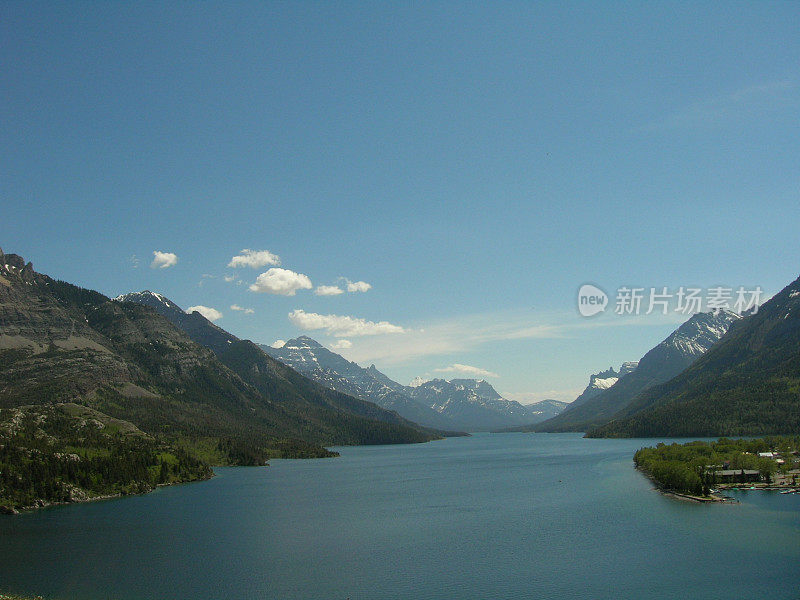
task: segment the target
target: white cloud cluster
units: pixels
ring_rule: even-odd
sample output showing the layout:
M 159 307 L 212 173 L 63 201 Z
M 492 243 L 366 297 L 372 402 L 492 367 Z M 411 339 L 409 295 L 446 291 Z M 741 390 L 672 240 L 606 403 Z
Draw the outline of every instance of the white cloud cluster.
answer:
M 307 330 L 324 330 L 329 334 L 339 338 L 349 336 L 353 337 L 379 335 L 393 333 L 406 333 L 403 328 L 385 321 L 374 322 L 348 316 L 331 315 L 322 315 L 315 313 L 308 313 L 301 309 L 297 309 L 289 314 L 289 320 L 300 329 Z
M 372 288 L 372 285 L 363 281 L 352 282 L 348 281 L 347 284 L 347 291 L 352 293 L 357 292 L 366 292 Z
M 222 318 L 224 316 L 221 312 L 214 308 L 201 305 L 188 307 L 185 313 L 190 314 L 193 312 L 197 312 L 210 321 L 215 321 Z
M 434 371 L 444 373 L 454 373 L 477 376 L 484 377 L 499 377 L 499 375 L 493 372 L 477 367 L 458 363 L 454 363 L 447 367 L 434 369 Z
M 232 257 L 231 261 L 228 263 L 228 267 L 235 268 L 244 267 L 257 268 L 269 265 L 274 265 L 276 266 L 281 264 L 279 256 L 272 253 L 267 250 L 263 250 L 257 251 L 249 249 L 243 249 L 239 255 Z
M 254 292 L 290 296 L 294 296 L 297 290 L 304 289 L 310 289 L 313 287 L 311 281 L 306 275 L 294 272 L 288 269 L 276 268 L 272 268 L 267 271 L 259 275 L 254 283 L 249 286 L 249 289 Z
M 237 304 L 233 304 L 229 306 L 231 310 L 239 312 L 243 312 L 245 314 L 254 314 L 254 310 L 255 309 L 242 307 Z
M 342 339 L 331 345 L 331 348 L 337 350 L 344 349 L 348 349 L 352 347 L 352 342 L 346 339 Z
M 286 344 L 285 340 L 278 339 L 271 344 L 270 343 L 270 347 L 277 349 L 281 348 Z
M 321 296 L 330 296 L 343 294 L 345 292 L 337 286 L 333 286 L 321 285 L 316 288 L 315 294 Z
M 159 268 L 164 269 L 173 266 L 178 263 L 178 258 L 176 254 L 168 252 L 153 251 L 154 258 L 151 264 L 151 268 Z

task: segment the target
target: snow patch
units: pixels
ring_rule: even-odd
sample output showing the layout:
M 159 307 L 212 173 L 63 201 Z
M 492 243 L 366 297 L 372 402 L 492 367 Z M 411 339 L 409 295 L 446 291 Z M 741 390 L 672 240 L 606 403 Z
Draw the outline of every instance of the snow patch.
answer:
M 612 386 L 618 381 L 618 377 L 609 377 L 611 378 L 599 379 L 595 379 L 593 385 L 597 388 L 605 390 Z

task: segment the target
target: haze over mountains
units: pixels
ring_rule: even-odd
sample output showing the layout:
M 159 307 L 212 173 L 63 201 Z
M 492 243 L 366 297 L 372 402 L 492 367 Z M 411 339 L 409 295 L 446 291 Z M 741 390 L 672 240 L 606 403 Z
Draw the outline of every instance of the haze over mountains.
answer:
M 301 336 L 286 342 L 280 349 L 262 345 L 264 351 L 312 379 L 327 386 L 356 396 L 397 412 L 410 420 L 432 427 L 451 430 L 484 431 L 515 425 L 533 423 L 557 414 L 567 404 L 554 401 L 548 401 L 528 406 L 502 398 L 490 384 L 484 380 L 464 379 L 445 380 L 437 379 L 427 381 L 417 378 L 410 387 L 392 380 L 372 365 L 366 369 L 329 350 L 308 336 Z

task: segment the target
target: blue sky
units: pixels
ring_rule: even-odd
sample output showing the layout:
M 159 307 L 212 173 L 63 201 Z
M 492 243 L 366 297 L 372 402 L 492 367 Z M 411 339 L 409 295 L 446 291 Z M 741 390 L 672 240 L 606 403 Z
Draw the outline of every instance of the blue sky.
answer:
M 212 307 L 223 315 L 215 323 L 242 337 L 268 343 L 305 333 L 405 383 L 416 375 L 456 377 L 473 367 L 507 396 L 526 401 L 547 397 L 574 399 L 592 372 L 638 358 L 687 317 L 680 313 L 622 316 L 607 312 L 587 320 L 577 312 L 577 289 L 594 282 L 612 297 L 620 286 L 667 287 L 760 286 L 770 296 L 800 273 L 800 4 L 787 3 L 206 3 L 3 3 L 0 7 L 0 247 L 31 259 L 38 271 L 113 295 L 145 289 L 162 292 L 180 305 Z M 279 257 L 255 267 L 227 265 L 246 248 Z M 176 255 L 176 264 L 168 257 L 153 269 L 154 251 Z M 319 286 L 339 287 L 341 295 L 316 295 Z M 367 291 L 346 292 L 348 282 L 370 284 Z

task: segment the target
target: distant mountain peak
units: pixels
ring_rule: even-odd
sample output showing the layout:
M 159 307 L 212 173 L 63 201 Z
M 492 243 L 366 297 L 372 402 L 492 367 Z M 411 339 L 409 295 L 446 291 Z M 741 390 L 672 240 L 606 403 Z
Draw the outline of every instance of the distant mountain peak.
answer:
M 741 318 L 737 313 L 721 310 L 717 312 L 698 313 L 692 316 L 675 330 L 665 339 L 646 353 L 638 363 L 624 363 L 617 378 L 604 380 L 592 375 L 590 385 L 563 413 L 542 426 L 542 431 L 583 430 L 596 425 L 606 423 L 633 401 L 636 396 L 649 388 L 672 379 L 704 354 L 722 338 L 733 323 Z M 620 373 L 627 371 L 624 377 Z
M 594 384 L 597 381 L 605 381 L 611 379 L 615 380 L 619 377 L 619 373 L 612 367 L 609 367 L 609 369 L 590 375 L 590 385 Z
M 0 259 L 2 260 L 2 264 L 20 270 L 26 267 L 25 259 L 21 256 L 16 254 L 3 254 L 0 251 Z M 32 269 L 32 263 L 31 266 Z
M 628 374 L 633 372 L 638 366 L 638 361 L 626 361 L 628 362 L 623 362 L 620 368 L 619 373 L 620 378 Z
M 373 364 L 365 368 L 323 347 L 306 335 L 287 342 L 283 348 L 261 347 L 267 353 L 321 384 L 341 392 L 374 402 L 407 418 L 431 427 L 450 430 L 486 430 L 524 424 L 543 419 L 561 410 L 561 406 L 545 406 L 530 410 L 517 402 L 506 400 L 485 380 L 457 379 L 450 381 L 440 378 L 429 380 L 418 377 L 406 388 L 384 374 Z
M 743 318 L 729 311 L 699 314 L 686 323 L 685 337 L 677 336 L 677 341 L 703 343 L 707 334 L 713 334 L 720 325 L 728 324 L 731 329 L 703 356 L 698 358 L 687 368 L 662 384 L 644 391 L 589 435 L 676 437 L 735 436 L 792 433 L 798 431 L 798 365 L 800 357 L 800 315 L 797 286 L 799 280 L 795 280 L 749 315 Z M 667 346 L 663 354 L 676 354 L 674 346 Z
M 155 302 L 160 303 L 166 307 L 173 310 L 177 310 L 184 312 L 179 306 L 168 298 L 159 293 L 148 290 L 146 290 L 139 292 L 132 292 L 120 295 L 112 299 L 118 302 L 132 302 L 149 305 L 155 307 Z
M 0 269 L 9 276 L 13 275 L 20 278 L 24 282 L 29 284 L 34 282 L 36 273 L 31 262 L 26 262 L 22 256 L 15 254 L 4 254 L 0 248 Z
M 665 346 L 671 346 L 688 355 L 696 357 L 702 355 L 724 335 L 732 323 L 742 318 L 739 314 L 726 310 L 698 313 L 694 315 L 671 334 L 667 339 L 661 343 Z
M 323 349 L 324 346 L 309 336 L 302 335 L 295 338 L 288 340 L 283 347 L 287 349 Z

